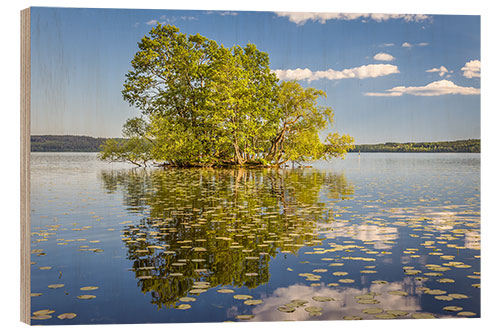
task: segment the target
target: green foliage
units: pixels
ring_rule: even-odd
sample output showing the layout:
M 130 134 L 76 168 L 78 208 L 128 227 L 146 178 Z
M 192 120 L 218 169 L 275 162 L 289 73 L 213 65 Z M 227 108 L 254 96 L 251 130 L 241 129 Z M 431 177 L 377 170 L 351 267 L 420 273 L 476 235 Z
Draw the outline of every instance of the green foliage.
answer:
M 138 137 L 133 137 L 127 140 L 113 139 L 109 139 L 104 142 L 99 153 L 99 158 L 106 161 L 115 162 L 129 162 L 138 166 L 147 166 L 147 162 L 151 160 L 151 143 L 146 139 Z
M 333 112 L 331 108 L 318 105 L 318 98 L 327 96 L 323 91 L 312 88 L 303 89 L 297 82 L 284 82 L 280 84 L 276 76 L 270 69 L 268 55 L 260 51 L 252 44 L 227 48 L 198 34 L 188 35 L 180 33 L 178 28 L 170 25 L 163 26 L 158 24 L 138 44 L 139 50 L 131 61 L 132 69 L 127 74 L 122 93 L 125 100 L 142 111 L 142 117 L 129 119 L 124 126 L 123 135 L 128 138 L 142 138 L 150 143 L 150 157 L 159 162 L 172 166 L 262 165 L 281 165 L 289 161 L 301 162 L 344 155 L 352 139 L 346 136 L 327 143 L 340 145 L 330 148 L 321 141 L 319 133 L 333 123 Z M 106 149 L 118 148 L 121 160 L 127 145 L 109 144 Z

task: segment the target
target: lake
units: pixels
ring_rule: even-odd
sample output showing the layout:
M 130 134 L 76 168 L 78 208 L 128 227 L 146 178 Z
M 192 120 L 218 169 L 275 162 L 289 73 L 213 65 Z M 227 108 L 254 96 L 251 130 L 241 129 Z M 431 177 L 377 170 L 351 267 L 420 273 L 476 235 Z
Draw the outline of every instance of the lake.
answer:
M 98 161 L 95 153 L 31 153 L 31 274 L 32 312 L 46 310 L 33 315 L 32 324 L 50 325 L 73 324 L 315 320 L 480 317 L 480 154 L 375 153 L 348 154 L 345 160 L 313 163 L 310 168 L 274 170 L 213 169 L 143 169 L 120 163 L 114 164 Z M 77 314 L 73 319 L 58 319 L 64 312 Z

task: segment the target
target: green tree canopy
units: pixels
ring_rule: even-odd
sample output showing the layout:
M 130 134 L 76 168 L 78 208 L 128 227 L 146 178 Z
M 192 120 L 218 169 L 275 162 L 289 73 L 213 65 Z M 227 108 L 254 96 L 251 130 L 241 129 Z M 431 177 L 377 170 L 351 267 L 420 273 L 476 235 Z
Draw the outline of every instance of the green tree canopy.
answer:
M 185 35 L 175 26 L 158 24 L 138 44 L 139 50 L 131 61 L 132 68 L 127 74 L 122 93 L 125 101 L 142 111 L 142 117 L 128 120 L 124 126 L 124 136 L 142 144 L 140 150 L 151 159 L 169 166 L 265 165 L 281 165 L 289 161 L 303 162 L 324 158 L 343 156 L 352 146 L 352 138 L 331 133 L 324 142 L 320 138 L 320 133 L 333 123 L 333 112 L 331 108 L 318 105 L 318 98 L 327 96 L 323 91 L 312 88 L 305 89 L 296 82 L 280 82 L 270 68 L 268 55 L 260 51 L 253 45 L 227 47 L 200 35 Z M 116 159 L 115 149 L 121 150 L 120 156 L 126 152 L 126 145 L 117 145 L 115 141 L 104 144 L 101 158 L 111 160 Z

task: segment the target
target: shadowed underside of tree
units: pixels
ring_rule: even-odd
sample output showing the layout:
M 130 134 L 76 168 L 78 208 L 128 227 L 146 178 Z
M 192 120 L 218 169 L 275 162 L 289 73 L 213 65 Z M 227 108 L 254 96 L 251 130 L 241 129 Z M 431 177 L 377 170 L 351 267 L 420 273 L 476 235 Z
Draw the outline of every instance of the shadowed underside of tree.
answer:
M 134 140 L 129 144 L 109 141 L 102 145 L 101 159 L 113 161 L 127 161 L 142 165 L 151 160 L 166 166 L 225 166 L 229 165 L 264 166 L 281 166 L 289 161 L 302 162 L 326 158 L 343 156 L 352 147 L 353 139 L 347 135 L 331 133 L 322 141 L 319 134 L 334 122 L 332 108 L 318 105 L 318 99 L 327 95 L 322 91 L 312 88 L 304 88 L 296 82 L 280 82 L 270 68 L 268 55 L 260 51 L 252 44 L 227 48 L 198 34 L 194 35 L 181 34 L 177 27 L 157 25 L 138 44 L 139 50 L 131 61 L 132 69 L 127 74 L 122 93 L 125 101 L 142 111 L 141 117 L 129 119 L 124 125 L 123 136 Z

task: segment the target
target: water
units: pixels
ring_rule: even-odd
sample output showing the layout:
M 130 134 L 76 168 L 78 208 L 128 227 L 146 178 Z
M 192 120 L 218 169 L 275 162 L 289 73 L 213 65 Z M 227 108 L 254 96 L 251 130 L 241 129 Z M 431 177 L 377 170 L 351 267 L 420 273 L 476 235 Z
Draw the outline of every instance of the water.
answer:
M 32 312 L 46 309 L 55 311 L 47 316 L 34 316 L 33 324 L 92 324 L 115 323 L 307 320 L 410 318 L 418 316 L 449 317 L 480 317 L 480 154 L 350 154 L 343 160 L 314 163 L 311 168 L 289 170 L 179 170 L 137 169 L 125 164 L 110 164 L 98 161 L 92 153 L 31 153 L 32 293 L 42 293 L 32 298 Z M 57 315 L 75 312 L 76 318 L 60 320 Z M 93 299 L 79 299 L 83 295 L 94 295 Z M 47 287 L 54 284 L 65 285 L 54 289 Z

